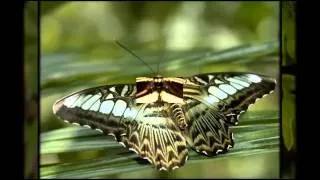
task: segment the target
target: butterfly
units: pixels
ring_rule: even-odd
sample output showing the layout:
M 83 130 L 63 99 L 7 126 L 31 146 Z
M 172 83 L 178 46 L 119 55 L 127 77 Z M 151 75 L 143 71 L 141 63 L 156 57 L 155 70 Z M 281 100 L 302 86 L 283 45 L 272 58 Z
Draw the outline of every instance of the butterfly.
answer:
M 264 75 L 242 72 L 213 73 L 199 74 L 188 77 L 164 77 L 160 76 L 136 78 L 136 83 L 107 85 L 82 90 L 69 95 L 55 102 L 53 106 L 53 111 L 56 116 L 65 121 L 100 131 L 107 135 L 112 135 L 121 145 L 138 154 L 141 158 L 146 159 L 158 170 L 171 170 L 181 167 L 186 163 L 188 156 L 188 149 L 192 149 L 201 154 L 208 156 L 214 156 L 220 153 L 224 153 L 234 146 L 233 134 L 230 127 L 238 124 L 240 114 L 246 111 L 250 105 L 254 104 L 256 100 L 265 96 L 274 91 L 276 84 L 276 80 Z

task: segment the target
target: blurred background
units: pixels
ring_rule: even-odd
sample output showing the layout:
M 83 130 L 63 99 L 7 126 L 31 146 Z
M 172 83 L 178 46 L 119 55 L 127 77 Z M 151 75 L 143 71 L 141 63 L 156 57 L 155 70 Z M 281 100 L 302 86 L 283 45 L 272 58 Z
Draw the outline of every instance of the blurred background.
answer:
M 296 29 L 296 1 L 282 1 L 282 15 L 281 13 L 282 20 L 282 59 L 281 63 L 282 75 L 282 117 L 282 134 L 281 159 L 281 166 L 283 178 L 295 178 L 296 170 L 296 108 L 296 71 Z
M 273 41 L 277 43 L 279 39 L 279 2 L 149 2 L 54 2 L 41 2 L 40 13 L 40 85 L 40 131 L 43 133 L 68 126 L 52 115 L 52 105 L 59 98 L 77 90 L 99 85 L 121 83 L 134 83 L 136 76 L 152 76 L 152 72 L 139 61 L 115 44 L 115 39 L 127 46 L 155 69 L 158 63 L 160 72 L 164 76 L 188 76 L 200 73 L 228 71 L 249 71 L 278 77 L 279 61 L 278 52 L 274 52 L 251 56 L 237 56 L 237 48 L 257 43 Z M 239 157 L 224 158 L 219 161 L 187 164 L 184 168 L 166 176 L 151 169 L 136 172 L 122 173 L 109 176 L 115 178 L 158 178 L 162 177 L 173 178 L 279 178 L 279 152 L 269 153 Z M 40 155 L 41 164 L 52 164 L 71 159 L 94 158 L 102 155 L 100 153 L 91 151 L 68 154 L 60 154 Z M 278 93 L 277 90 L 274 94 L 256 103 L 251 110 L 278 110 L 279 106 Z M 211 52 L 229 52 L 230 58 L 220 57 L 218 53 L 212 55 Z M 28 23 L 36 25 L 37 21 L 31 18 Z M 28 9 L 29 13 L 37 11 Z M 28 46 L 32 48 L 32 43 Z
M 39 82 L 38 73 L 39 66 L 38 57 L 38 45 L 39 33 L 38 22 L 39 18 L 38 13 L 38 3 L 30 1 L 25 3 L 24 16 L 24 34 L 25 32 L 24 41 L 25 44 L 24 49 L 24 58 L 25 62 L 24 65 L 25 95 L 24 93 L 25 101 L 24 103 L 25 107 L 24 132 L 24 153 L 25 157 L 24 162 L 24 178 L 34 178 L 38 177 L 38 118 L 38 109 L 39 103 L 38 96 L 39 98 L 38 86 Z

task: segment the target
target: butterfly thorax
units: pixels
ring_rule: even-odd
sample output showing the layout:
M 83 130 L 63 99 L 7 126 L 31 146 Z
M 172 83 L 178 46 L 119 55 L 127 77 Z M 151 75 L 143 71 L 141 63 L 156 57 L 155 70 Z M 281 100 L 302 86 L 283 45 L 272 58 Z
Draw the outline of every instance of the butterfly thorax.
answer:
M 136 104 L 149 104 L 146 108 L 144 116 L 153 117 L 155 121 L 159 120 L 165 117 L 172 119 L 175 124 L 183 131 L 187 126 L 182 106 L 185 104 L 183 97 L 183 89 L 184 85 L 182 81 L 178 78 L 164 78 L 160 76 L 157 76 L 152 78 L 144 78 L 146 77 L 137 78 L 136 85 L 137 90 L 136 97 Z
M 144 77 L 140 77 L 136 79 L 136 86 L 137 92 L 135 97 L 135 101 L 137 104 L 152 103 L 158 102 L 175 103 L 183 104 L 185 103 L 183 99 L 183 85 L 184 87 L 183 81 L 179 81 L 179 79 L 177 78 L 164 78 L 160 76 L 157 76 L 152 78 Z

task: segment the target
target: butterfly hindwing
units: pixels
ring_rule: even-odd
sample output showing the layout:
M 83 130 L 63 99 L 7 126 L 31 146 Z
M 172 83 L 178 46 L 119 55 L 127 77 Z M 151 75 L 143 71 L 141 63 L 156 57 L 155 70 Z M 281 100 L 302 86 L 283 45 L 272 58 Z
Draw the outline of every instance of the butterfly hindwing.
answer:
M 219 153 L 225 152 L 234 145 L 233 136 L 228 124 L 226 123 L 225 116 L 220 113 L 216 111 L 211 110 L 208 106 L 202 103 L 195 103 L 191 106 L 190 103 L 188 109 L 186 112 L 188 119 L 188 131 L 186 134 L 188 137 L 188 144 L 196 151 L 209 156 L 218 154 Z
M 259 98 L 260 98 L 274 90 L 275 86 L 275 81 L 268 77 L 255 74 L 245 73 L 213 73 L 209 74 L 202 74 L 193 76 L 188 79 L 190 82 L 185 91 L 188 92 L 193 92 L 184 94 L 187 103 L 185 106 L 185 113 L 188 118 L 188 122 L 189 130 L 188 134 L 189 138 L 189 143 L 195 150 L 207 155 L 214 155 L 220 152 L 225 152 L 234 144 L 233 139 L 233 135 L 229 126 L 237 124 L 240 113 L 246 111 L 249 105 L 254 103 Z
M 53 111 L 58 117 L 71 123 L 77 124 L 99 130 L 108 135 L 113 135 L 119 143 L 134 151 L 143 158 L 149 160 L 157 168 L 163 170 L 169 170 L 177 168 L 183 165 L 186 161 L 188 152 L 185 139 L 170 117 L 166 116 L 166 107 L 162 106 L 154 107 L 150 104 L 134 104 L 136 89 L 136 85 L 131 85 L 111 85 L 88 89 L 80 91 L 59 100 L 53 105 Z
M 175 125 L 170 118 L 161 117 L 163 119 L 156 123 L 148 123 L 141 121 L 133 122 L 128 126 L 127 135 L 124 139 L 125 145 L 137 153 L 143 158 L 154 164 L 157 169 L 164 170 L 171 170 L 179 167 L 185 164 L 188 155 L 188 151 L 186 145 L 186 141 L 179 130 Z M 144 116 L 148 114 L 143 112 Z

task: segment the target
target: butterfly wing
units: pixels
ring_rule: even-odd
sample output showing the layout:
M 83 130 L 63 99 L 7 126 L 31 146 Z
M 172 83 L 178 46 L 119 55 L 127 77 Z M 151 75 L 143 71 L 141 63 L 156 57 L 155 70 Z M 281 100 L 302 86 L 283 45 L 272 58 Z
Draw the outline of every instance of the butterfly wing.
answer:
M 83 90 L 72 94 L 57 101 L 53 106 L 53 111 L 55 115 L 62 119 L 71 123 L 83 126 L 88 126 L 92 128 L 103 132 L 109 135 L 114 135 L 119 142 L 121 135 L 126 134 L 126 127 L 123 121 L 121 116 L 130 104 L 132 98 L 131 97 L 135 92 L 135 87 L 132 85 L 120 85 L 118 86 L 104 86 L 93 88 Z
M 171 170 L 179 167 L 185 164 L 188 156 L 188 151 L 186 145 L 186 141 L 179 129 L 172 120 L 170 116 L 167 116 L 167 113 L 161 113 L 163 112 L 167 112 L 167 107 L 154 107 L 155 104 L 144 104 L 141 110 L 141 118 L 139 118 L 135 121 L 130 121 L 128 126 L 127 135 L 123 141 L 127 147 L 130 147 L 130 149 L 141 155 L 142 158 L 146 159 L 155 165 L 156 168 L 162 170 Z M 163 111 L 160 109 L 163 108 Z
M 101 131 L 108 135 L 113 135 L 118 142 L 138 154 L 143 158 L 148 160 L 159 169 L 173 169 L 182 166 L 185 162 L 188 153 L 185 140 L 178 129 L 169 117 L 165 115 L 165 109 L 160 113 L 157 108 L 149 104 L 135 104 L 134 100 L 136 92 L 136 87 L 133 83 L 129 85 L 112 85 L 104 86 L 83 90 L 63 98 L 55 103 L 53 107 L 53 111 L 58 117 L 71 123 L 77 124 Z
M 189 144 L 196 151 L 206 155 L 214 155 L 220 152 L 226 152 L 229 148 L 233 146 L 234 142 L 233 141 L 233 136 L 231 130 L 225 120 L 226 120 L 224 116 L 220 113 L 214 110 L 209 109 L 207 105 L 201 103 L 197 103 L 192 106 L 190 106 L 186 112 L 186 116 L 188 120 L 188 131 L 185 133 Z
M 234 144 L 231 130 L 230 130 L 229 125 L 234 125 L 238 123 L 240 113 L 246 111 L 249 105 L 253 104 L 256 100 L 273 91 L 276 83 L 273 79 L 266 76 L 247 73 L 211 73 L 209 74 L 202 74 L 193 76 L 188 78 L 188 82 L 185 87 L 184 92 L 184 97 L 188 103 L 185 106 L 185 111 L 188 118 L 189 134 L 189 144 L 196 150 L 208 155 L 213 155 L 221 152 L 225 152 Z

